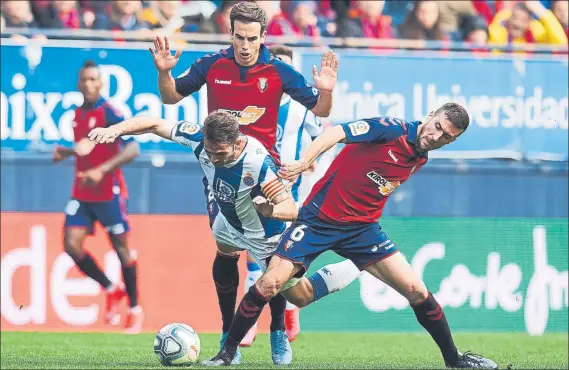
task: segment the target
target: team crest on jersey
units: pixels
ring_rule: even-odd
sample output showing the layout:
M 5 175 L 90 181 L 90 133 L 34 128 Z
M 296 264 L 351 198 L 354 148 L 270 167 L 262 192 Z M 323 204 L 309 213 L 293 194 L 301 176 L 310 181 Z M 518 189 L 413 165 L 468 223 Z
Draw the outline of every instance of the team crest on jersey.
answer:
M 365 134 L 369 132 L 370 127 L 368 123 L 364 121 L 358 121 L 350 123 L 349 122 L 348 126 L 350 129 L 351 133 L 353 136 L 357 136 Z
M 254 179 L 252 175 L 248 172 L 247 172 L 243 178 L 243 183 L 248 186 L 253 186 L 254 184 Z
M 266 78 L 259 78 L 258 85 L 259 88 L 262 93 L 266 91 L 268 87 L 268 82 Z
M 88 124 L 89 128 L 94 128 L 96 126 L 97 120 L 95 117 L 90 117 L 89 120 Z
M 371 180 L 378 185 L 378 190 L 383 196 L 387 196 L 391 194 L 396 188 L 400 186 L 400 181 L 395 181 L 391 182 L 386 179 L 374 171 L 367 172 L 367 177 Z
M 253 106 L 247 106 L 244 110 L 240 111 L 234 110 L 218 109 L 221 111 L 229 113 L 238 118 L 240 125 L 248 125 L 254 123 L 264 114 L 266 109 L 261 107 Z
M 179 131 L 185 133 L 189 135 L 193 135 L 200 131 L 200 127 L 198 124 L 192 123 L 184 123 L 180 126 Z
M 286 241 L 288 242 L 285 242 L 284 246 L 284 250 L 287 251 L 292 248 L 294 242 L 290 240 Z

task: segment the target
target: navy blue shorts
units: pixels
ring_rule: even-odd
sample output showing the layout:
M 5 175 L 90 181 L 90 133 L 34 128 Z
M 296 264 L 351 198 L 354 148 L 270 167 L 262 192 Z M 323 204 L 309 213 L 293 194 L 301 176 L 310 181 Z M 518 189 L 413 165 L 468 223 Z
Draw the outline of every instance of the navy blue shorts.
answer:
M 294 263 L 302 266 L 304 271 L 300 271 L 297 277 L 302 276 L 308 269 L 311 263 L 323 252 L 330 250 L 343 257 L 350 260 L 361 270 L 373 263 L 381 260 L 395 253 L 398 249 L 382 230 L 378 223 L 367 223 L 344 225 L 328 223 L 303 207 L 300 211 L 297 219 L 283 235 L 275 254 Z
M 109 234 L 118 235 L 122 234 L 130 230 L 127 218 L 126 203 L 125 199 L 118 194 L 111 201 L 103 202 L 87 202 L 71 199 L 67 204 L 65 211 L 66 216 L 64 228 L 75 227 L 87 227 L 90 235 L 94 233 L 94 224 L 97 220 L 106 229 Z
M 204 176 L 202 180 L 204 187 L 204 191 L 206 199 L 209 222 L 211 228 L 215 220 L 215 219 L 219 212 L 219 207 L 212 193 L 211 194 L 211 189 L 208 183 L 207 177 Z

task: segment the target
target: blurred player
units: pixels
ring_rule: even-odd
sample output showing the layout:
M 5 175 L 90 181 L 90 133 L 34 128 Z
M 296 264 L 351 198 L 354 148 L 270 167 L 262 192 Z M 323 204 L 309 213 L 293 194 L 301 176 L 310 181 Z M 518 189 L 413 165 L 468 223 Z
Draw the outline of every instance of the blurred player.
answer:
M 427 152 L 454 142 L 469 126 L 469 115 L 463 107 L 454 103 L 448 103 L 429 115 L 424 122 L 407 122 L 389 117 L 380 117 L 342 124 L 327 130 L 315 140 L 301 160 L 282 167 L 278 175 L 291 181 L 304 171 L 323 153 L 340 141 L 348 144 L 334 161 L 323 178 L 316 184 L 300 211 L 297 219 L 285 233 L 266 271 L 244 297 L 236 314 L 223 349 L 213 359 L 204 363 L 211 366 L 229 365 L 239 342 L 258 318 L 264 306 L 289 279 L 303 276 L 315 258 L 329 249 L 341 256 L 352 260 L 360 269 L 365 270 L 397 291 L 409 301 L 418 321 L 430 334 L 441 350 L 446 366 L 458 368 L 498 368 L 494 362 L 477 355 L 459 352 L 454 344 L 446 318 L 441 307 L 377 222 L 391 193 L 427 162 Z M 272 210 L 259 208 L 264 215 L 270 216 Z M 255 314 L 243 315 L 244 307 Z
M 217 53 L 207 55 L 199 59 L 175 80 L 170 72 L 178 62 L 182 51 L 178 49 L 173 57 L 170 51 L 168 38 L 154 38 L 154 49 L 150 49 L 158 74 L 158 82 L 162 101 L 166 104 L 174 104 L 197 91 L 206 83 L 208 98 L 208 112 L 220 110 L 230 113 L 238 118 L 243 133 L 257 139 L 276 160 L 280 164 L 275 148 L 277 135 L 277 119 L 281 97 L 284 92 L 318 116 L 324 117 L 330 114 L 332 103 L 332 92 L 336 84 L 338 64 L 335 54 L 331 51 L 323 54 L 320 73 L 314 65 L 313 70 L 314 87 L 310 86 L 302 75 L 291 66 L 272 56 L 264 44 L 267 24 L 267 13 L 252 2 L 242 2 L 235 5 L 230 12 L 230 19 L 232 46 Z M 238 254 L 230 254 L 218 253 L 214 261 L 212 270 L 222 317 L 222 343 L 226 335 L 234 314 L 239 281 L 238 263 Z M 209 196 L 211 186 L 204 177 L 205 190 L 208 201 L 207 207 L 211 226 L 219 210 L 214 197 Z M 284 316 L 286 302 L 283 307 L 271 306 L 271 310 L 280 310 Z M 239 351 L 235 359 L 238 364 L 240 356 Z
M 276 151 L 283 163 L 299 160 L 302 153 L 310 144 L 314 138 L 322 132 L 322 126 L 318 118 L 307 108 L 284 93 L 281 98 L 278 118 Z M 288 301 L 285 313 L 285 324 L 286 332 L 290 342 L 294 341 L 300 330 L 299 309 Z M 261 275 L 261 269 L 248 253 L 247 258 L 247 276 L 244 287 L 246 293 Z M 287 64 L 292 65 L 293 51 L 286 45 L 271 45 L 268 50 Z M 300 194 L 302 175 L 299 179 L 291 186 L 291 194 L 296 204 L 300 206 L 308 194 Z M 257 330 L 257 324 L 255 324 L 241 342 L 241 346 L 250 346 L 256 338 Z M 302 188 L 311 188 L 311 184 Z
M 132 334 L 140 332 L 144 315 L 138 303 L 136 260 L 129 254 L 127 239 L 129 228 L 126 211 L 127 186 L 122 174 L 121 166 L 131 161 L 139 155 L 139 145 L 132 139 L 94 147 L 87 137 L 90 130 L 96 127 L 107 127 L 121 122 L 124 118 L 101 97 L 100 92 L 102 85 L 99 67 L 94 62 L 86 61 L 80 71 L 79 76 L 78 89 L 84 97 L 84 104 L 76 109 L 73 126 L 74 134 L 74 148 L 57 146 L 54 151 L 53 162 L 58 162 L 70 156 L 75 155 L 75 176 L 72 196 L 65 209 L 64 240 L 65 250 L 81 271 L 101 285 L 107 293 L 105 321 L 112 325 L 118 325 L 120 321 L 119 305 L 122 298 L 128 295 L 130 306 L 125 332 Z M 120 260 L 125 285 L 112 283 L 89 253 L 83 249 L 83 242 L 86 236 L 93 234 L 96 220 L 103 225 L 108 233 L 110 241 Z
M 253 138 L 241 134 L 237 118 L 225 112 L 214 112 L 207 117 L 202 131 L 199 125 L 182 121 L 176 124 L 155 118 L 145 117 L 137 117 L 111 127 L 94 129 L 88 137 L 96 143 L 112 142 L 121 135 L 152 133 L 167 139 L 192 147 L 210 183 L 214 184 L 212 193 L 221 210 L 213 225 L 213 232 L 219 253 L 237 253 L 243 250 L 248 250 L 263 270 L 275 250 L 286 227 L 285 221 L 295 220 L 297 213 L 296 204 L 277 175 L 276 162 L 260 142 Z M 335 264 L 326 266 L 308 278 L 292 279 L 283 289 L 283 294 L 294 303 L 303 306 L 330 293 L 340 290 L 358 277 L 359 272 L 354 273 L 348 260 Z M 292 351 L 282 327 L 283 322 L 272 317 L 271 326 L 271 339 L 272 359 L 275 364 L 289 364 L 292 360 Z M 273 210 L 270 218 L 262 216 L 255 208 L 269 201 Z M 281 301 L 284 307 L 285 298 L 278 293 L 271 301 Z M 241 310 L 246 315 L 254 315 L 246 307 Z M 272 316 L 278 311 L 272 310 Z

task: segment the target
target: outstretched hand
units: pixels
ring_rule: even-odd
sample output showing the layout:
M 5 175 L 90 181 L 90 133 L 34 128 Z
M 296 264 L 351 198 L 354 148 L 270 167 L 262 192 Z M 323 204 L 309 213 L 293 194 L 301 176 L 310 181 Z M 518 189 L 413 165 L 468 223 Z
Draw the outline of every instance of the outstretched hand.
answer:
M 334 51 L 328 51 L 323 54 L 321 63 L 320 72 L 318 72 L 317 66 L 313 64 L 313 75 L 314 85 L 320 92 L 324 92 L 331 93 L 336 85 L 339 62 Z
M 181 49 L 176 50 L 175 55 L 172 55 L 170 49 L 169 41 L 167 37 L 160 37 L 158 36 L 153 38 L 154 44 L 154 49 L 148 48 L 153 58 L 154 63 L 156 67 L 159 72 L 166 72 L 171 70 L 177 64 L 182 53 Z

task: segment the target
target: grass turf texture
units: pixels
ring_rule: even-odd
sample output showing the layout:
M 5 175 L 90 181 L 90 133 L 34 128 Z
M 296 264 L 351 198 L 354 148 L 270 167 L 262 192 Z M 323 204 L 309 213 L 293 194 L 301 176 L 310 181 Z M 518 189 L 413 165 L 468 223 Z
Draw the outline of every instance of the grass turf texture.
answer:
M 116 334 L 102 334 L 1 332 L 1 368 L 77 368 L 81 369 L 94 368 L 161 368 L 153 352 L 152 345 L 154 336 L 150 334 L 131 336 Z M 427 334 L 347 333 L 302 333 L 293 344 L 294 364 L 285 368 L 441 368 L 443 364 L 438 349 Z M 470 349 L 493 359 L 504 369 L 511 365 L 513 369 L 568 368 L 568 336 L 563 334 L 550 334 L 539 337 L 531 337 L 525 334 L 461 334 L 455 334 L 455 341 L 463 351 Z M 251 348 L 243 348 L 243 364 L 237 368 L 272 368 L 268 335 L 259 335 Z M 201 360 L 211 357 L 217 353 L 220 336 L 216 334 L 201 334 Z

